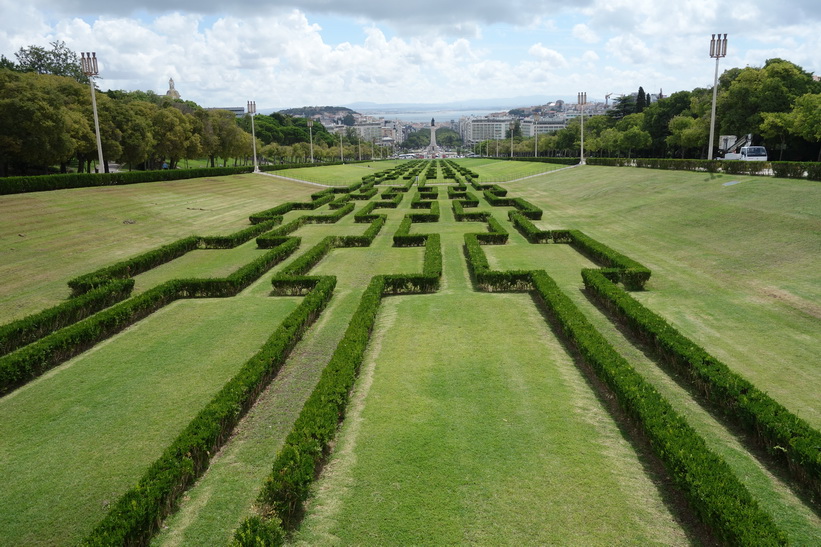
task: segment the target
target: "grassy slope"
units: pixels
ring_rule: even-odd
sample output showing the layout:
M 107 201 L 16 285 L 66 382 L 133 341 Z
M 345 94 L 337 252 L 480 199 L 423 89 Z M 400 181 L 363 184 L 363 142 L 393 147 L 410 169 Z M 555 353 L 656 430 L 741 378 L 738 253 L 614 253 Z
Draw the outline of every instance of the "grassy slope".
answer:
M 3 523 L 0 544 L 19 545 L 77 543 L 104 514 L 107 506 L 133 484 L 179 432 L 256 350 L 297 303 L 293 298 L 238 298 L 226 300 L 192 300 L 176 302 L 107 341 L 0 400 L 0 484 L 0 519 Z
M 218 235 L 229 234 L 248 226 L 247 216 L 285 201 L 309 201 L 315 187 L 260 175 L 248 175 L 141 184 L 116 187 L 90 188 L 0 196 L 0 290 L 0 323 L 5 323 L 54 305 L 68 296 L 67 281 L 76 276 L 190 235 Z
M 579 228 L 654 270 L 647 291 L 634 295 L 670 321 L 684 333 L 816 427 L 821 427 L 821 405 L 817 402 L 821 387 L 821 336 L 821 275 L 818 268 L 821 245 L 821 187 L 817 183 L 765 178 L 587 166 L 507 185 L 511 192 L 521 195 L 546 211 L 540 225 L 545 228 Z M 731 181 L 741 181 L 728 187 L 722 184 Z

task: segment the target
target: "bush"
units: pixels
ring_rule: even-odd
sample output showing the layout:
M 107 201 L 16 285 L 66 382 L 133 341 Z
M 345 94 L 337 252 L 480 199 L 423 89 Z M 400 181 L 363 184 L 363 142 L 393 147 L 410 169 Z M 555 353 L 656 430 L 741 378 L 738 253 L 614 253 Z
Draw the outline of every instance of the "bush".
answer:
M 586 289 L 602 305 L 623 320 L 632 333 L 651 347 L 660 358 L 676 367 L 690 383 L 716 407 L 743 427 L 750 436 L 793 473 L 799 482 L 810 485 L 818 497 L 821 493 L 821 433 L 802 420 L 709 354 L 705 350 L 683 335 L 661 317 L 645 307 L 614 284 L 600 271 L 585 269 L 582 273 Z

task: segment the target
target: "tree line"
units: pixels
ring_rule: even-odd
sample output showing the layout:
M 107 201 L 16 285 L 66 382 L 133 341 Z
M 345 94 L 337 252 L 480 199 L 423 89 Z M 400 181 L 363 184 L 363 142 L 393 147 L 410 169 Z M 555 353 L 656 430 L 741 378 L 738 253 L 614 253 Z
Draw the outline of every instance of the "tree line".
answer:
M 782 59 L 770 59 L 761 67 L 732 68 L 721 74 L 716 104 L 716 146 L 720 135 L 753 135 L 754 142 L 767 146 L 771 160 L 821 161 L 821 83 L 801 67 Z M 584 119 L 584 146 L 586 155 L 636 157 L 707 158 L 712 102 L 712 88 L 698 88 L 691 91 L 680 91 L 652 103 L 640 87 L 638 93 L 620 98 L 606 115 L 592 116 Z M 563 129 L 551 134 L 539 135 L 537 143 L 532 138 L 522 139 L 514 129 L 513 153 L 517 156 L 533 155 L 537 144 L 539 155 L 578 155 L 581 142 L 581 122 L 575 118 Z M 496 154 L 497 143 L 485 142 L 477 144 L 477 152 Z M 498 142 L 498 155 L 510 156 L 509 133 L 506 140 Z

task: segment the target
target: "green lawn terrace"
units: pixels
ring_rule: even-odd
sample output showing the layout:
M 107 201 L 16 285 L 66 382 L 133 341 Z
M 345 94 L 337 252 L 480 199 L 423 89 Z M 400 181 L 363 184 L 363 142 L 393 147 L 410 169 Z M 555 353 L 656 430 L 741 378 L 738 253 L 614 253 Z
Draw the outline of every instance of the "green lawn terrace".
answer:
M 15 259 L 0 272 L 4 324 L 66 302 L 68 280 L 188 237 L 226 236 L 249 228 L 247 217 L 283 204 L 320 202 L 323 183 L 334 187 L 332 200 L 357 193 L 349 202 L 286 211 L 280 221 L 230 248 L 197 248 L 134 275 L 133 293 L 113 310 L 182 279 L 227 279 L 282 247 L 274 265 L 242 278 L 234 296 L 208 296 L 226 281 L 190 282 L 176 299 L 1 397 L 4 491 L 0 498 L 4 544 L 63 544 L 103 538 L 122 527 L 116 508 L 149 503 L 132 489 L 162 492 L 169 451 L 204 414 L 261 349 L 277 365 L 236 426 L 205 444 L 217 447 L 185 482 L 185 494 L 168 498 L 177 508 L 154 535 L 151 526 L 133 525 L 125 537 L 152 537 L 155 545 L 224 543 L 261 508 L 280 516 L 295 543 L 642 543 L 689 544 L 718 538 L 729 543 L 763 539 L 811 545 L 821 539 L 814 469 L 795 479 L 777 451 L 760 446 L 719 402 L 711 401 L 671 355 L 658 355 L 627 327 L 609 298 L 626 298 L 669 322 L 678 332 L 816 432 L 821 423 L 816 393 L 821 388 L 817 266 L 821 193 L 811 182 L 592 166 L 557 171 L 559 165 L 468 159 L 453 162 L 475 174 L 445 179 L 442 159 L 420 189 L 404 178 L 380 181 L 367 199 L 361 178 L 402 167 L 402 161 L 312 168 L 313 184 L 299 183 L 297 173 L 277 172 L 287 178 L 254 175 L 2 196 L 0 212 L 4 250 Z M 680 463 L 721 470 L 739 520 L 723 524 L 703 518 L 699 496 L 670 457 L 657 449 L 663 441 L 680 443 L 707 459 Z M 292 473 L 283 461 L 312 426 L 311 439 L 334 441 L 321 475 L 271 482 L 272 467 Z M 580 271 L 609 267 L 607 277 L 619 280 L 620 255 L 653 272 L 642 290 L 629 292 L 592 273 L 585 290 Z M 691 437 L 666 440 L 657 425 L 671 414 L 687 421 Z M 539 209 L 539 218 L 516 219 L 517 206 L 492 204 L 516 197 Z M 307 496 L 296 515 L 280 512 L 276 496 Z M 611 379 L 624 360 L 635 373 L 630 385 Z M 600 248 L 577 236 L 575 243 L 555 243 L 566 230 L 578 230 Z M 653 388 L 635 402 L 624 394 L 645 383 Z M 276 337 L 294 339 L 293 349 L 275 353 Z M 450 197 L 445 186 L 465 188 L 472 198 Z M 325 418 L 324 399 L 343 405 Z M 351 397 L 317 397 L 322 389 L 347 394 Z M 277 330 L 304 321 L 303 333 Z M 533 233 L 546 237 L 546 244 L 529 243 Z M 457 201 L 469 220 L 457 221 Z

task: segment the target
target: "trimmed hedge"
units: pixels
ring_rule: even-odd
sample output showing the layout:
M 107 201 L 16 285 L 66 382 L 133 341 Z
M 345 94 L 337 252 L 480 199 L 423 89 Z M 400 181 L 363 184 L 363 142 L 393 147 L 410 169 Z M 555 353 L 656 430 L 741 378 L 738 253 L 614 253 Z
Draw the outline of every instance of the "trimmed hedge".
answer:
M 359 305 L 333 355 L 324 370 L 314 390 L 306 402 L 283 446 L 275 458 L 271 472 L 265 481 L 257 502 L 263 507 L 263 517 L 249 517 L 235 533 L 233 544 L 242 546 L 281 545 L 284 529 L 293 529 L 301 518 L 303 505 L 307 498 L 318 467 L 327 455 L 329 444 L 335 436 L 338 424 L 344 415 L 349 396 L 363 359 L 383 296 L 389 294 L 437 290 L 442 263 L 439 234 L 431 234 L 427 241 L 422 275 L 406 274 L 374 277 L 364 292 Z
M 531 243 L 535 244 L 548 243 L 571 243 L 572 239 L 569 234 L 569 230 L 540 230 L 526 217 L 519 211 L 513 210 L 508 213 L 509 219 L 517 230 Z
M 738 424 L 762 447 L 790 470 L 799 482 L 810 486 L 815 492 L 817 506 L 821 495 L 821 433 L 750 383 L 685 336 L 661 317 L 644 306 L 612 282 L 601 271 L 585 269 L 582 274 L 586 289 L 602 305 L 620 318 L 633 334 L 652 348 L 659 357 L 676 368 L 703 395 L 716 407 Z
M 113 504 L 104 518 L 84 540 L 81 545 L 126 545 L 147 544 L 151 536 L 159 527 L 164 517 L 171 512 L 180 496 L 207 468 L 211 458 L 230 436 L 231 431 L 255 401 L 258 395 L 278 372 L 292 349 L 307 329 L 318 317 L 332 296 L 336 281 L 332 276 L 314 279 L 314 286 L 297 308 L 281 324 L 256 355 L 247 361 L 240 370 L 189 424 L 177 438 L 151 466 L 135 487 L 124 494 Z
M 723 459 L 710 450 L 702 438 L 673 408 L 603 337 L 569 298 L 544 271 L 534 271 L 532 278 L 534 289 L 557 328 L 595 372 L 599 379 L 611 389 L 624 411 L 640 425 L 657 456 L 665 465 L 673 480 L 685 495 L 694 511 L 702 521 L 709 525 L 718 538 L 730 545 L 785 545 L 787 541 L 785 535 L 756 501 Z
M 88 318 L 48 335 L 29 345 L 0 358 L 0 395 L 18 387 L 68 359 L 73 357 L 179 298 L 233 296 L 295 250 L 297 246 L 291 242 L 284 242 L 281 246 L 274 248 L 222 279 L 178 279 L 169 281 L 132 298 L 108 308 Z
M 631 166 L 656 169 L 697 171 L 702 172 L 723 172 L 729 174 L 762 175 L 771 175 L 770 168 L 773 176 L 785 178 L 805 178 L 809 180 L 821 180 L 821 163 L 815 162 L 757 162 L 722 160 L 681 159 L 659 158 L 638 158 L 634 159 L 620 158 L 586 158 L 586 162 L 591 165 L 612 166 Z
M 111 281 L 80 296 L 70 299 L 63 303 L 56 306 L 7 324 L 0 327 L 0 356 L 5 355 L 15 350 L 31 343 L 55 331 L 77 322 L 129 297 L 134 285 L 134 279 L 121 279 Z
M 578 230 L 568 230 L 568 234 L 571 239 L 570 245 L 575 249 L 595 262 L 609 268 L 605 274 L 621 282 L 630 290 L 642 290 L 646 282 L 651 277 L 651 271 L 639 263 L 617 252 L 603 244 L 587 236 Z
M 532 289 L 554 326 L 616 396 L 621 407 L 643 430 L 657 456 L 665 465 L 673 480 L 684 493 L 698 517 L 709 526 L 721 541 L 734 545 L 786 545 L 786 537 L 738 479 L 724 460 L 708 449 L 704 441 L 658 392 L 631 366 L 589 322 L 586 317 L 545 271 L 490 272 L 485 255 L 473 234 L 465 234 L 465 248 L 474 283 L 483 291 Z

